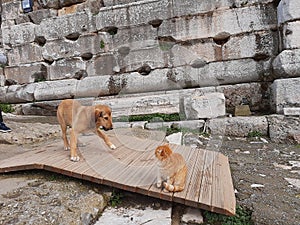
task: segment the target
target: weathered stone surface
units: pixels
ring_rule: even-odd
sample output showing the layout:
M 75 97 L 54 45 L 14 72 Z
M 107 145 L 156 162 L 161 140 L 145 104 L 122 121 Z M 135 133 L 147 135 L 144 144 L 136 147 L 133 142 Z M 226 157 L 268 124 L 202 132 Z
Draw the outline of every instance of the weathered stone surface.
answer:
M 226 101 L 226 111 L 230 113 L 234 113 L 235 106 L 242 104 L 243 102 L 247 102 L 250 106 L 250 111 L 255 111 L 264 110 L 264 109 L 269 107 L 269 105 L 264 105 L 264 101 L 263 94 L 264 96 L 264 91 L 260 83 L 244 83 L 246 84 L 226 85 L 216 87 L 216 91 L 224 93 Z
M 118 27 L 135 26 L 143 24 L 146 24 L 151 21 L 158 18 L 164 20 L 162 19 L 170 18 L 170 14 L 171 10 L 168 0 L 160 0 L 162 1 L 154 0 L 148 1 L 142 1 L 128 5 L 115 7 L 107 7 L 101 8 L 99 13 L 96 17 L 96 26 L 98 31 L 104 28 L 114 26 Z
M 2 9 L 1 13 L 2 21 L 14 20 L 19 16 L 20 6 L 20 2 L 16 1 L 10 1 L 8 2 L 3 2 L 2 5 Z M 3 23 L 2 26 L 4 25 Z
M 12 50 L 7 53 L 10 66 L 15 66 L 17 65 L 30 63 L 39 62 L 43 61 L 42 53 L 42 49 L 41 46 L 40 46 L 35 43 L 27 43 L 27 44 L 15 46 Z
M 33 42 L 35 38 L 35 28 L 38 26 L 32 23 L 25 23 L 23 24 L 12 26 L 2 27 L 2 31 L 3 43 L 7 45 L 19 45 L 27 43 Z
M 41 9 L 33 11 L 29 13 L 28 13 L 31 22 L 38 25 L 39 24 L 40 24 L 42 20 L 57 16 L 57 11 L 52 9 Z
M 64 58 L 81 57 L 88 53 L 92 55 L 103 53 L 110 48 L 109 39 L 110 37 L 106 33 L 102 33 L 97 35 L 95 34 L 88 34 L 79 36 L 78 40 L 74 41 L 70 40 L 59 40 L 47 41 L 43 48 L 43 57 L 49 61 L 53 60 L 52 61 Z
M 142 67 L 146 65 L 150 67 L 151 69 L 160 68 L 164 67 L 167 63 L 166 61 L 165 63 L 165 55 L 161 49 L 160 48 L 157 42 L 155 43 L 157 44 L 150 45 L 136 49 L 138 48 L 133 49 L 131 48 L 128 54 L 123 58 L 121 57 L 119 61 L 120 63 L 120 68 L 122 72 L 129 72 L 138 70 Z
M 183 215 L 182 218 L 182 222 L 187 224 L 191 223 L 202 224 L 204 220 L 203 221 L 203 217 L 200 209 L 196 208 L 191 208 L 189 207 Z
M 300 48 L 299 38 L 300 36 L 300 20 L 298 21 L 289 22 L 284 25 L 283 26 L 283 49 L 289 49 Z
M 114 54 L 110 53 L 106 53 L 95 57 L 93 61 L 87 64 L 87 73 L 91 76 L 111 75 L 115 73 L 115 72 L 119 72 L 120 70 L 117 60 Z
M 128 4 L 134 2 L 139 2 L 144 0 L 103 0 L 105 8 L 106 7 L 120 5 Z
M 300 118 L 296 116 L 292 116 L 274 115 L 269 115 L 271 116 L 267 116 L 267 117 L 269 124 L 269 135 L 272 141 L 280 143 L 285 143 L 289 142 L 291 143 L 295 143 L 294 137 L 292 136 L 300 134 Z
M 71 79 L 67 79 L 69 80 L 49 81 L 37 83 L 36 84 L 36 89 L 34 93 L 34 97 L 36 101 L 43 101 L 51 99 L 55 100 L 59 99 L 72 98 L 75 96 L 76 92 L 77 80 Z
M 76 58 L 69 58 L 71 59 L 65 58 L 67 59 L 63 59 L 56 61 L 48 67 L 49 75 L 49 80 L 53 80 L 64 79 L 73 78 L 77 72 L 81 71 L 86 69 L 86 64 L 83 60 Z
M 75 4 L 81 3 L 87 1 L 85 0 L 53 0 L 49 1 L 44 1 L 46 2 L 40 1 L 44 4 L 42 4 L 44 7 L 58 9 L 62 7 L 69 6 Z
M 272 94 L 272 98 L 274 110 L 275 111 L 280 114 L 282 114 L 285 107 L 300 107 L 300 97 L 299 93 L 300 87 L 300 78 L 291 78 L 287 79 L 281 79 L 275 80 L 271 87 Z
M 3 74 L 3 70 L 0 72 L 2 72 L 0 76 L 0 87 L 3 87 L 5 84 L 5 80 L 6 80 L 4 75 Z
M 280 53 L 274 60 L 272 65 L 273 65 L 274 72 L 276 77 L 280 78 L 285 77 L 299 77 L 300 75 L 300 49 L 295 49 L 293 50 L 285 50 Z
M 39 63 L 35 64 L 28 64 L 12 66 L 8 66 L 4 68 L 6 79 L 11 79 L 15 81 L 19 84 L 23 84 L 35 82 L 35 81 L 46 80 L 48 76 L 46 67 L 44 63 Z
M 73 34 L 78 34 L 80 35 L 85 33 L 94 32 L 95 28 L 93 20 L 88 14 L 84 12 L 80 12 L 80 13 L 73 14 L 69 14 L 64 16 L 59 17 L 55 17 L 45 20 L 41 21 L 40 25 L 36 26 L 35 33 L 36 36 L 44 36 L 48 42 L 48 40 L 53 40 L 63 38 Z
M 93 77 L 87 77 L 81 80 L 76 83 L 75 92 L 74 94 L 75 98 L 88 97 L 94 97 L 105 96 L 110 94 L 109 91 L 108 86 L 110 78 L 110 76 L 95 76 Z
M 300 7 L 300 2 L 297 0 L 281 0 L 277 8 L 278 20 L 278 22 L 279 24 L 284 23 L 288 21 L 299 19 L 300 19 L 299 9 Z
M 19 103 L 31 101 L 34 101 L 34 98 L 35 84 L 30 84 L 26 85 L 12 85 L 3 90 L 6 93 L 2 96 L 4 97 L 3 101 L 1 100 L 3 102 L 7 103 L 8 102 Z
M 208 125 L 208 126 L 210 130 L 213 135 L 224 135 L 228 136 L 247 137 L 250 132 L 259 132 L 261 135 L 266 136 L 268 135 L 268 121 L 266 117 L 264 116 L 252 116 L 250 117 L 236 117 L 220 118 L 210 119 Z
M 188 39 L 198 39 L 202 38 L 213 37 L 221 32 L 227 32 L 232 35 L 237 34 L 248 32 L 252 32 L 258 30 L 267 30 L 276 23 L 276 13 L 272 7 L 268 6 L 262 8 L 255 6 L 251 6 L 245 8 L 231 9 L 220 11 L 216 11 L 212 14 L 206 14 L 192 17 L 188 18 L 177 18 L 169 20 L 164 20 L 159 28 L 158 35 L 163 37 L 170 36 L 179 41 L 179 40 L 184 41 Z M 243 16 L 247 14 L 247 17 Z
M 273 0 L 261 0 L 241 1 L 221 0 L 201 1 L 179 0 L 174 0 L 172 1 L 173 7 L 173 15 L 176 16 L 181 17 L 179 16 L 198 14 L 208 13 L 214 10 L 221 10 L 238 7 L 239 8 L 245 7 L 259 3 L 262 4 L 267 4 L 273 2 Z
M 274 32 L 266 31 L 260 31 L 247 34 L 240 36 L 231 36 L 227 42 L 221 45 L 216 44 L 212 39 L 207 39 L 204 41 L 203 39 L 195 40 L 190 44 L 185 44 L 184 42 L 180 48 L 181 51 L 185 51 L 184 55 L 180 55 L 174 54 L 174 57 L 178 57 L 181 61 L 185 59 L 185 55 L 196 55 L 201 58 L 209 62 L 227 60 L 246 58 L 253 58 L 257 60 L 266 59 L 273 56 L 277 56 L 277 50 L 278 42 L 277 37 Z M 175 49 L 175 45 L 172 49 L 172 53 Z
M 151 25 L 147 24 L 145 25 L 119 28 L 113 32 L 109 30 L 114 28 L 107 29 L 103 29 L 100 33 L 104 32 L 105 33 L 110 37 L 111 42 L 109 50 L 114 49 L 116 52 L 119 47 L 121 47 L 125 45 L 129 46 L 130 48 L 135 46 L 137 45 L 139 46 L 144 44 L 144 42 L 151 41 L 155 40 L 157 37 L 157 29 L 153 28 Z
M 283 108 L 284 115 L 291 116 L 289 115 L 296 116 L 300 116 L 300 107 L 287 107 Z
M 104 104 L 108 105 L 112 108 L 115 117 L 121 116 L 138 115 L 143 114 L 166 113 L 166 114 L 177 113 L 179 112 L 179 103 L 180 99 L 179 92 L 171 92 L 163 93 L 165 92 L 151 93 L 147 95 L 143 94 L 121 95 L 114 98 L 109 97 L 105 98 L 101 98 L 95 101 L 95 104 Z
M 225 107 L 225 97 L 223 93 L 208 93 L 203 95 L 203 94 L 196 91 L 196 92 L 191 95 L 190 97 L 184 98 L 184 112 L 188 120 L 202 119 L 207 118 L 213 118 L 221 116 L 224 116 L 226 112 Z

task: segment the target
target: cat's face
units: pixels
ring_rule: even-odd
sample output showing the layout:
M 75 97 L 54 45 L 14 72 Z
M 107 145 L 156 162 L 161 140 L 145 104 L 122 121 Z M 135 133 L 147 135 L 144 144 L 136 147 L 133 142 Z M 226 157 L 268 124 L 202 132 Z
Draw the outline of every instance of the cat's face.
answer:
M 155 151 L 155 155 L 158 159 L 159 160 L 161 161 L 169 157 L 172 153 L 172 151 L 168 145 L 164 145 L 162 146 L 158 146 Z

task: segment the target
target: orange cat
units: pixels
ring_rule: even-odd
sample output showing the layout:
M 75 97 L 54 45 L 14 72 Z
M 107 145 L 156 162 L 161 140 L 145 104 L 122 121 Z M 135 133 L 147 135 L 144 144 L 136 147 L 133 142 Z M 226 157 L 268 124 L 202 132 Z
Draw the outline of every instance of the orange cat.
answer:
M 165 145 L 159 146 L 158 146 L 155 151 L 155 155 L 159 161 L 158 166 L 157 187 L 160 188 L 163 180 L 164 191 L 167 192 L 167 191 L 174 192 L 178 192 L 183 190 L 185 186 L 185 182 L 187 173 L 187 168 L 186 163 L 183 157 L 183 156 L 178 153 L 173 153 L 168 144 Z

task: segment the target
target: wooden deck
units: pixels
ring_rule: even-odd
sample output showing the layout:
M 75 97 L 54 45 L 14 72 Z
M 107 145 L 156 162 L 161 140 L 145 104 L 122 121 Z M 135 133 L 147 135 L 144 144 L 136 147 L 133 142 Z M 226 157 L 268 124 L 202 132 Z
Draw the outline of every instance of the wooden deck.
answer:
M 170 145 L 174 152 L 178 152 L 182 154 L 188 163 L 188 169 L 187 184 L 184 191 L 176 193 L 166 193 L 157 188 L 155 184 L 156 176 L 156 162 L 154 156 L 154 149 L 163 142 L 158 139 L 159 135 L 146 135 L 139 137 L 134 133 L 128 132 L 128 129 L 116 129 L 110 135 L 113 143 L 117 146 L 117 150 L 110 150 L 96 135 L 82 135 L 79 139 L 83 146 L 79 147 L 81 156 L 80 162 L 71 162 L 69 159 L 69 151 L 64 151 L 62 141 L 50 144 L 40 149 L 26 152 L 4 160 L 0 160 L 0 173 L 15 171 L 33 169 L 42 169 L 101 184 L 107 185 L 157 198 L 207 210 L 218 213 L 229 215 L 235 215 L 235 198 L 233 185 L 229 165 L 228 158 L 220 153 L 212 151 L 202 150 L 196 150 L 186 146 Z

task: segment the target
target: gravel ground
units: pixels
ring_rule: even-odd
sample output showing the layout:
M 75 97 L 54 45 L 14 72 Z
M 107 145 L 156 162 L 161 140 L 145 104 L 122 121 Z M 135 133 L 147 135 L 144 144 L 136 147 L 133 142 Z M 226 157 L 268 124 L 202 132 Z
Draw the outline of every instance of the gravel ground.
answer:
M 300 150 L 299 145 L 290 145 L 270 143 L 267 139 L 253 138 L 253 139 L 225 137 L 219 150 L 229 158 L 234 186 L 236 190 L 237 204 L 252 211 L 252 218 L 255 224 L 262 225 L 299 225 L 300 217 L 300 188 L 299 184 L 300 170 Z M 26 172 L 0 174 L 0 224 L 94 224 L 107 204 L 107 197 L 113 192 L 107 187 L 69 178 L 55 174 L 39 171 L 30 171 Z M 5 119 L 13 131 L 9 134 L 0 134 L 0 150 L 1 158 L 7 158 L 20 153 L 34 149 L 46 142 L 59 141 L 60 130 L 54 118 L 21 118 L 13 117 Z M 137 205 L 130 197 L 123 200 L 122 205 L 134 207 Z M 154 199 L 148 204 L 164 204 Z

